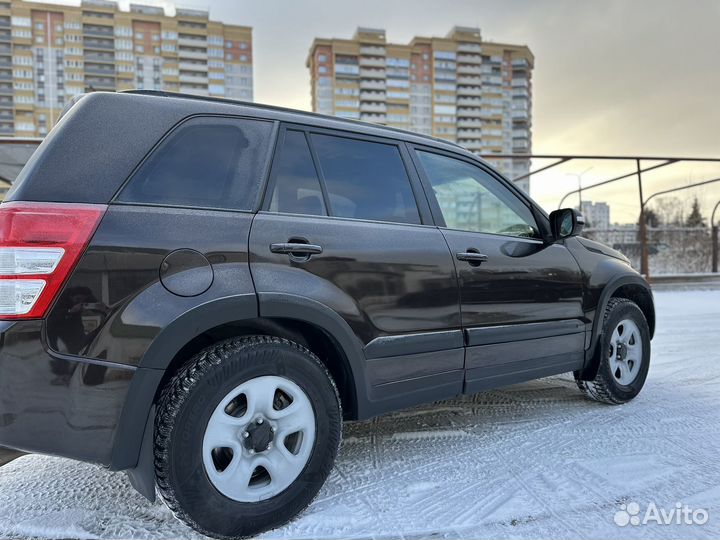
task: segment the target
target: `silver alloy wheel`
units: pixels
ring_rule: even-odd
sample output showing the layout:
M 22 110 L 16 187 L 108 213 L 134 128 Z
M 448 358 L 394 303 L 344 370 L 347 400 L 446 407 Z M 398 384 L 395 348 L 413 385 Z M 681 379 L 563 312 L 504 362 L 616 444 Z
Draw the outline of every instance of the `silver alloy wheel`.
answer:
M 632 383 L 635 379 L 640 370 L 643 359 L 643 346 L 640 331 L 636 323 L 629 319 L 624 319 L 618 323 L 611 335 L 608 354 L 609 354 L 609 363 L 612 375 L 619 384 L 626 386 Z
M 255 502 L 268 499 L 280 493 L 290 486 L 300 474 L 309 460 L 315 440 L 316 430 L 314 409 L 306 393 L 295 383 L 287 378 L 276 376 L 261 376 L 242 383 L 225 396 L 211 415 L 203 439 L 203 461 L 206 472 L 214 487 L 225 496 L 239 502 Z

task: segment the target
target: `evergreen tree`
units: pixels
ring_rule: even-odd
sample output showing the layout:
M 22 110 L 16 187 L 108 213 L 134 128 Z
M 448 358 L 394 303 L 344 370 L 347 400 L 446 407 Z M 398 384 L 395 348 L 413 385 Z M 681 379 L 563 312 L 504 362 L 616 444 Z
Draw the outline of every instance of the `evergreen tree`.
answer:
M 688 227 L 699 228 L 703 228 L 706 226 L 705 219 L 701 214 L 699 202 L 697 197 L 695 197 L 693 203 L 690 215 L 688 217 L 685 224 Z
M 656 211 L 651 208 L 645 208 L 643 213 L 645 218 L 645 222 L 648 227 L 656 228 L 660 226 L 660 219 Z

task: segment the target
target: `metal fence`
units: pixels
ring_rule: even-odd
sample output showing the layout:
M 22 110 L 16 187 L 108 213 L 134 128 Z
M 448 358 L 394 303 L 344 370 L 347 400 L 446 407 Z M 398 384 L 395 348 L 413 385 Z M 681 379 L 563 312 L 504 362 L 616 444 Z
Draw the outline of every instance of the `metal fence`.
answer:
M 658 228 L 647 227 L 647 241 L 648 263 L 654 275 L 708 273 L 712 271 L 712 236 L 710 228 L 690 228 L 686 227 Z M 639 227 L 632 228 L 588 229 L 583 232 L 584 236 L 603 243 L 621 252 L 628 257 L 635 268 L 640 268 L 642 252 Z
M 624 191 L 629 198 L 637 192 L 638 202 L 633 226 L 617 229 L 595 230 L 589 229 L 583 234 L 616 248 L 630 258 L 634 266 L 650 280 L 651 272 L 658 274 L 718 272 L 718 225 L 715 220 L 720 200 L 713 210 L 709 229 L 705 226 L 691 228 L 678 226 L 650 227 L 647 222 L 651 202 L 656 203 L 659 198 L 680 192 L 692 192 L 708 186 L 720 186 L 720 175 L 718 171 L 698 181 L 683 181 L 679 176 L 673 186 L 664 190 L 651 189 L 649 180 L 661 169 L 666 173 L 666 168 L 683 164 L 720 165 L 720 158 L 646 156 L 504 154 L 490 154 L 480 156 L 491 162 L 501 160 L 552 160 L 548 163 L 512 180 L 523 180 L 574 161 L 606 162 L 626 163 L 626 172 L 598 181 L 558 195 L 558 208 L 566 206 L 573 196 L 579 196 L 581 202 L 583 194 L 625 180 L 636 180 L 636 185 Z

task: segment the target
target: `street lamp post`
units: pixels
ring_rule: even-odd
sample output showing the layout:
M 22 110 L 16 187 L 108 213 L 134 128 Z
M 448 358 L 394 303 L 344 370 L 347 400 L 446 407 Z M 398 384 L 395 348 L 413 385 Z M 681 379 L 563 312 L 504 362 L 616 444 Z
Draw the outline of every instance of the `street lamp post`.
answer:
M 582 172 L 578 174 L 579 173 L 566 173 L 566 175 L 576 177 L 578 182 L 578 191 L 579 201 L 578 210 L 582 213 L 582 176 L 594 168 L 591 166 Z

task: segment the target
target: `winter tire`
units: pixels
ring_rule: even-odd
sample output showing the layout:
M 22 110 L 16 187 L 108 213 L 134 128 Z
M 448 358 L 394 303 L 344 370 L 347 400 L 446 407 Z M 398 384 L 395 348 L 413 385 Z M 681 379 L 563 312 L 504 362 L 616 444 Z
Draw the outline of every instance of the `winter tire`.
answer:
M 218 538 L 236 538 L 254 535 L 284 524 L 308 506 L 325 481 L 333 465 L 340 440 L 342 417 L 339 397 L 334 382 L 320 360 L 306 348 L 284 339 L 262 336 L 229 339 L 205 349 L 191 359 L 167 384 L 161 397 L 155 428 L 155 468 L 158 491 L 175 516 L 197 531 Z
M 639 307 L 632 301 L 622 298 L 611 298 L 605 310 L 599 345 L 599 364 L 597 374 L 593 380 L 576 380 L 578 387 L 594 400 L 610 404 L 621 404 L 629 401 L 638 395 L 646 380 L 650 359 L 650 332 L 647 321 Z

